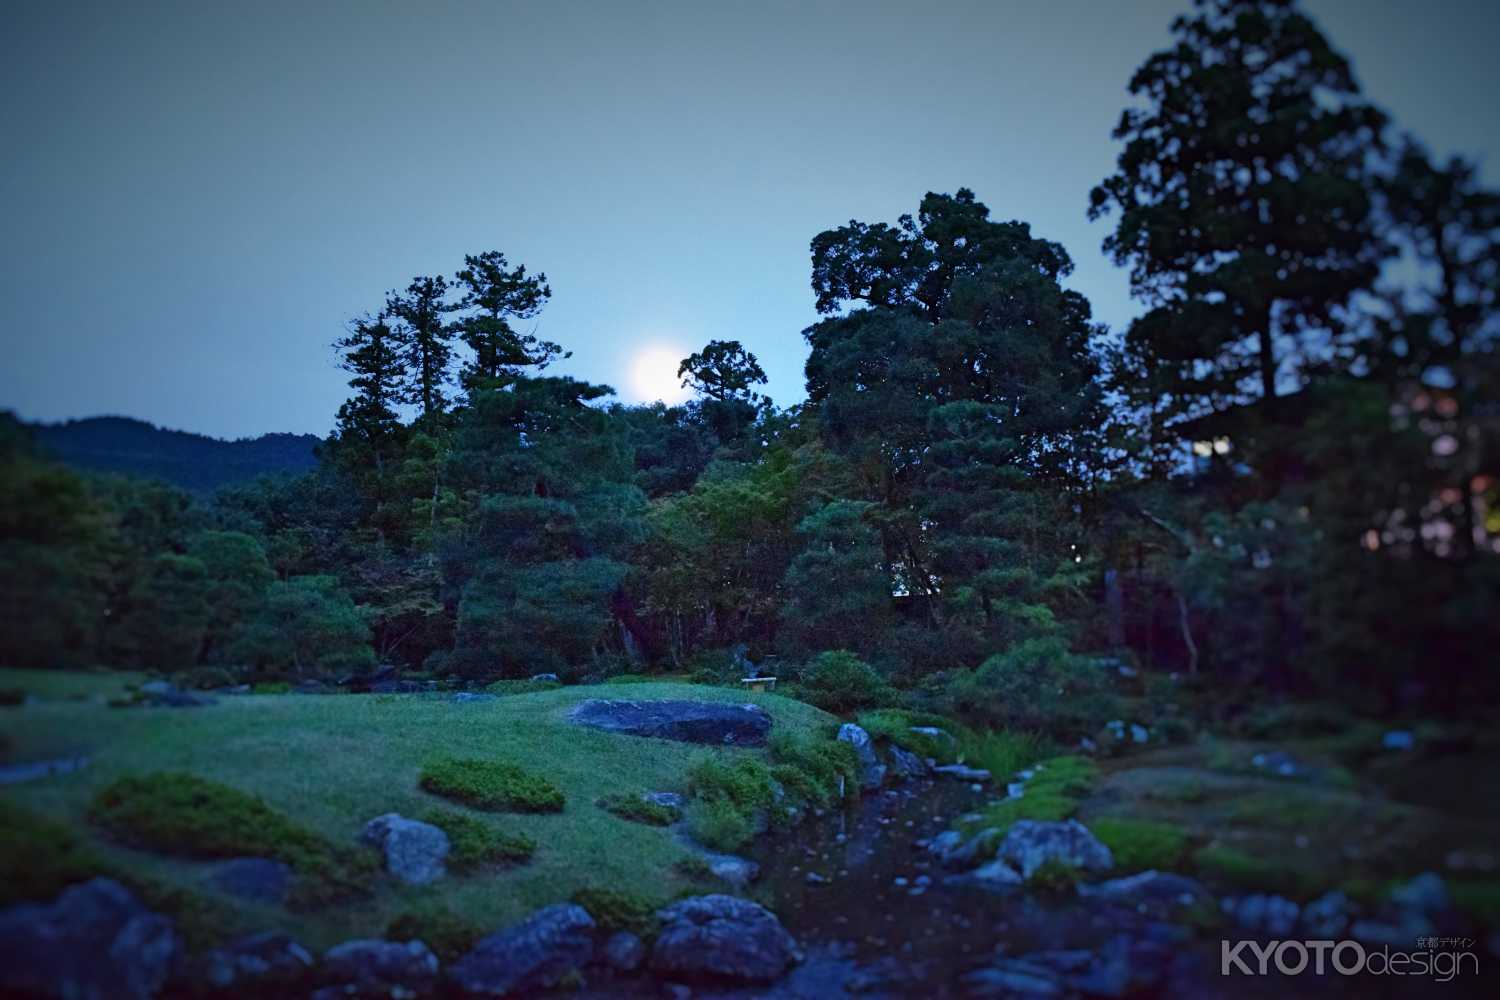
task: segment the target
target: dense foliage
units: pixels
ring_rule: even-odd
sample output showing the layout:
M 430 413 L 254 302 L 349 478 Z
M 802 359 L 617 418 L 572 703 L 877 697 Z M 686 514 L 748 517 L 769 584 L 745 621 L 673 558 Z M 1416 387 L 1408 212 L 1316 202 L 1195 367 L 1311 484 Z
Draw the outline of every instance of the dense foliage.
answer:
M 807 329 L 806 402 L 780 409 L 758 391 L 767 379 L 755 355 L 736 341 L 710 341 L 678 370 L 697 398 L 683 406 L 613 404 L 609 388 L 543 372 L 565 349 L 524 331 L 552 297 L 546 279 L 494 251 L 467 256 L 452 277 L 417 276 L 336 342 L 353 391 L 311 472 L 225 488 L 207 501 L 158 483 L 75 472 L 52 462 L 14 421 L 0 427 L 1 660 L 19 665 L 138 665 L 232 681 L 360 678 L 381 667 L 487 682 L 553 672 L 565 681 L 670 671 L 732 683 L 751 670 L 782 675 L 801 694 L 839 712 L 898 705 L 956 713 L 985 726 L 1088 728 L 1104 720 L 1097 676 L 1104 653 L 1144 666 L 1305 693 L 1347 692 L 1372 711 L 1418 701 L 1457 709 L 1496 685 L 1487 654 L 1500 638 L 1500 474 L 1496 416 L 1500 201 L 1462 160 L 1437 164 L 1362 97 L 1345 60 L 1294 3 L 1283 0 L 1208 0 L 1173 26 L 1174 44 L 1149 58 L 1131 81 L 1118 169 L 1093 192 L 1089 212 L 1115 224 L 1104 248 L 1129 274 L 1146 313 L 1122 332 L 1102 329 L 1069 281 L 1071 254 L 1018 220 L 998 221 L 970 190 L 928 195 L 895 223 L 854 220 L 812 238 L 811 282 L 820 321 Z

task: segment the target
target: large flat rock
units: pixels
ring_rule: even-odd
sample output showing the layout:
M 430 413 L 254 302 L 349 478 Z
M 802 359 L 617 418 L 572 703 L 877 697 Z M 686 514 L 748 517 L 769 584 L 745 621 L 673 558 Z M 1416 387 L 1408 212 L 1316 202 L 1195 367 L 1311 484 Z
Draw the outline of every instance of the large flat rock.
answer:
M 772 723 L 770 715 L 758 705 L 668 700 L 639 701 L 593 699 L 580 703 L 570 714 L 569 719 L 574 724 L 616 733 L 711 745 L 764 746 Z

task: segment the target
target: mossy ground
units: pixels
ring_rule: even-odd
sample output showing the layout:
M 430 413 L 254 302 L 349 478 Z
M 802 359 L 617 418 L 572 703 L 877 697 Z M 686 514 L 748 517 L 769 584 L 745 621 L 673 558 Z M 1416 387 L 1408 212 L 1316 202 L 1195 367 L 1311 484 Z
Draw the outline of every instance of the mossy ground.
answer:
M 81 771 L 3 788 L 0 801 L 70 833 L 77 846 L 61 851 L 53 871 L 66 870 L 75 856 L 97 855 L 102 863 L 230 908 L 225 932 L 284 928 L 315 950 L 353 937 L 378 936 L 400 915 L 443 908 L 488 932 L 585 888 L 632 890 L 648 883 L 665 898 L 687 889 L 706 889 L 693 866 L 676 864 L 694 856 L 667 831 L 616 817 L 594 804 L 607 796 L 650 790 L 688 792 L 688 773 L 707 756 L 753 759 L 771 766 L 768 750 L 712 751 L 692 745 L 628 737 L 571 726 L 565 717 L 578 702 L 591 697 L 621 697 L 621 687 L 569 687 L 459 705 L 443 695 L 253 695 L 222 697 L 208 708 L 108 708 L 104 702 L 139 676 L 0 670 L 0 684 L 39 696 L 3 715 L 16 760 L 34 760 L 89 754 L 92 762 Z M 365 821 L 392 810 L 415 819 L 437 806 L 489 823 L 507 836 L 530 838 L 537 847 L 529 863 L 490 865 L 425 886 L 403 886 L 379 877 L 368 897 L 303 912 L 219 896 L 206 881 L 213 862 L 143 850 L 117 842 L 89 824 L 87 814 L 97 792 L 120 779 L 158 772 L 187 772 L 253 795 L 300 827 L 336 845 L 355 846 Z M 479 813 L 421 790 L 418 779 L 425 764 L 444 758 L 514 761 L 557 786 L 566 799 L 562 813 Z M 832 732 L 836 720 L 813 707 L 778 696 L 678 683 L 629 684 L 630 697 L 760 703 L 774 717 L 775 731 L 821 742 Z M 35 867 L 38 838 L 0 839 L 0 872 Z

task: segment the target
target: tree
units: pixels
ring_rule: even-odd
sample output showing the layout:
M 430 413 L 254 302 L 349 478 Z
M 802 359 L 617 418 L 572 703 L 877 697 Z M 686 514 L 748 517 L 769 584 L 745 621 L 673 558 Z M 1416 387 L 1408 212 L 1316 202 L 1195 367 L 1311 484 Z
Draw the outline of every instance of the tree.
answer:
M 374 663 L 366 617 L 332 576 L 317 575 L 272 582 L 259 613 L 247 622 L 233 644 L 231 656 L 264 674 L 302 677 L 368 667 Z
M 850 650 L 866 653 L 874 650 L 890 621 L 893 590 L 879 536 L 867 520 L 873 503 L 840 500 L 829 503 L 800 522 L 796 531 L 805 539 L 805 547 L 790 565 L 783 583 L 787 598 L 780 635 L 784 649 L 804 656 L 826 650 Z
M 752 390 L 752 386 L 766 384 L 767 377 L 754 354 L 745 350 L 739 341 L 712 340 L 702 349 L 682 361 L 677 372 L 683 387 L 691 389 L 700 395 L 719 401 L 741 400 L 754 404 L 760 396 Z
M 192 537 L 188 546 L 188 555 L 203 567 L 202 596 L 208 610 L 203 639 L 203 658 L 211 661 L 224 659 L 225 650 L 239 626 L 256 613 L 274 576 L 259 540 L 246 533 L 234 531 L 203 531 Z
M 445 278 L 440 275 L 435 277 L 419 276 L 414 278 L 404 292 L 390 291 L 386 297 L 385 314 L 403 325 L 397 337 L 405 346 L 406 382 L 400 397 L 402 402 L 420 405 L 422 418 L 430 423 L 445 412 L 449 402 L 445 391 L 451 377 L 454 330 L 446 323 L 445 316 L 457 307 L 447 300 L 449 287 Z
M 340 367 L 353 375 L 348 384 L 356 391 L 338 410 L 335 435 L 336 445 L 348 464 L 357 466 L 372 462 L 378 475 L 382 473 L 385 460 L 392 457 L 402 434 L 402 425 L 394 408 L 400 401 L 405 369 L 403 335 L 387 323 L 385 315 L 353 321 L 348 334 L 333 344 L 341 355 Z
M 987 208 L 965 189 L 954 196 L 928 194 L 918 215 L 893 228 L 854 223 L 814 239 L 813 281 L 821 311 L 832 315 L 854 300 L 870 304 L 823 321 L 805 332 L 812 349 L 807 365 L 808 399 L 827 445 L 849 461 L 863 485 L 859 499 L 875 503 L 868 520 L 880 530 L 885 569 L 897 592 L 953 640 L 942 654 L 971 659 L 1007 635 L 997 616 L 1000 578 L 1029 567 L 1038 589 L 1055 587 L 1082 536 L 1066 530 L 1084 485 L 1100 462 L 1096 435 L 1103 413 L 1089 342 L 1095 333 L 1087 300 L 1059 284 L 1073 266 L 1062 246 L 1032 236 L 1026 223 L 992 223 Z M 1048 529 L 1018 533 L 1014 521 L 1022 509 Z
M 1175 373 L 1169 391 L 1211 405 L 1260 398 L 1268 410 L 1283 386 L 1332 353 L 1328 338 L 1337 331 L 1337 312 L 1355 292 L 1371 286 L 1385 251 L 1374 229 L 1368 156 L 1383 128 L 1385 116 L 1362 100 L 1348 64 L 1291 0 L 1197 0 L 1198 13 L 1173 22 L 1176 45 L 1151 56 L 1132 77 L 1129 90 L 1146 104 L 1125 112 L 1113 135 L 1125 143 L 1116 172 L 1091 192 L 1090 218 L 1118 210 L 1118 225 L 1103 246 L 1117 263 L 1130 266 L 1133 292 L 1151 307 L 1131 333 Z M 1311 347 L 1313 331 L 1324 339 L 1321 347 Z
M 555 342 L 540 340 L 532 333 L 518 333 L 511 322 L 535 318 L 552 294 L 543 273 L 528 277 L 524 264 L 511 268 L 503 253 L 491 251 L 465 257 L 465 267 L 456 273 L 454 285 L 463 293 L 457 309 L 462 313 L 455 325 L 459 335 L 474 355 L 464 366 L 459 378 L 468 392 L 513 378 L 527 369 L 544 370 L 555 358 L 571 356 Z

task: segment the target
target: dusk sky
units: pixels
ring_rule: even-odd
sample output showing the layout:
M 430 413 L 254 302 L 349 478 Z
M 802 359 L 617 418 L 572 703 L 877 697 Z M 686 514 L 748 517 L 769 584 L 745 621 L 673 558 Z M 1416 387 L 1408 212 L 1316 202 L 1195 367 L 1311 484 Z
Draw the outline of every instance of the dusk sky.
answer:
M 688 353 L 710 339 L 738 339 L 761 357 L 778 404 L 801 398 L 802 329 L 814 320 L 807 243 L 819 231 L 851 220 L 893 221 L 928 192 L 971 187 L 999 219 L 1019 218 L 1066 246 L 1078 263 L 1072 284 L 1092 299 L 1098 317 L 1118 329 L 1134 315 L 1124 276 L 1098 250 L 1109 224 L 1086 222 L 1087 193 L 1114 165 L 1111 136 L 1132 70 L 1168 39 L 1168 24 L 1184 1 L 1040 3 L 627 3 L 445 4 L 9 3 L 0 32 L 0 203 L 7 237 L 0 246 L 0 405 L 33 420 L 116 413 L 227 438 L 277 431 L 327 433 L 347 387 L 329 346 L 350 317 L 379 307 L 384 292 L 419 274 L 454 272 L 464 254 L 494 249 L 549 276 L 554 294 L 536 332 L 576 352 L 561 371 L 613 385 L 632 400 L 631 362 L 647 349 Z M 1439 153 L 1478 158 L 1488 183 L 1500 182 L 1500 107 L 1495 53 L 1500 3 L 1312 0 L 1306 5 L 1350 58 L 1368 95 Z

